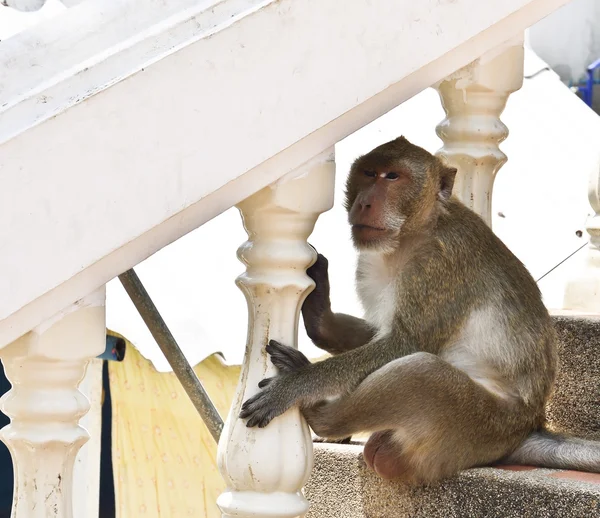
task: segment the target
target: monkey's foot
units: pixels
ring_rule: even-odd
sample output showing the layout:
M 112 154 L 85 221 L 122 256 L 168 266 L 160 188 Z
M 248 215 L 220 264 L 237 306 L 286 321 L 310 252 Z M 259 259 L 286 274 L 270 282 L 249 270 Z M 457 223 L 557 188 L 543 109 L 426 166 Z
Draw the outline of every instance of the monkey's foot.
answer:
M 247 420 L 247 427 L 257 426 L 262 428 L 268 425 L 270 421 L 298 403 L 298 389 L 302 385 L 298 383 L 297 375 L 302 368 L 311 364 L 307 357 L 296 349 L 284 345 L 274 340 L 270 340 L 266 348 L 271 358 L 272 363 L 277 367 L 279 375 L 261 380 L 258 385 L 261 391 L 246 401 L 242 406 L 239 417 Z
M 239 416 L 242 419 L 247 419 L 246 426 L 250 428 L 257 426 L 260 428 L 264 428 L 276 417 L 282 414 L 295 404 L 295 399 L 290 397 L 286 397 L 288 392 L 285 386 L 285 378 L 281 376 L 274 377 L 262 380 L 259 384 L 260 390 L 257 394 L 245 401 L 241 408 Z
M 392 429 L 387 431 L 376 432 L 371 435 L 364 448 L 363 455 L 364 460 L 367 466 L 377 473 L 381 477 L 385 479 L 406 478 L 409 473 L 409 467 L 408 460 L 403 453 L 401 444 L 394 438 Z
M 279 342 L 271 339 L 266 347 L 266 352 L 270 355 L 271 361 L 280 373 L 292 372 L 302 368 L 310 364 L 310 360 L 301 352 L 294 348 L 284 345 Z
M 351 444 L 352 442 L 352 436 L 340 439 L 333 439 L 322 437 L 318 435 L 313 433 L 312 441 L 315 443 L 341 444 Z
M 352 440 L 352 436 L 350 436 L 345 438 L 339 439 L 330 439 L 326 441 L 326 442 L 338 444 L 350 444 Z

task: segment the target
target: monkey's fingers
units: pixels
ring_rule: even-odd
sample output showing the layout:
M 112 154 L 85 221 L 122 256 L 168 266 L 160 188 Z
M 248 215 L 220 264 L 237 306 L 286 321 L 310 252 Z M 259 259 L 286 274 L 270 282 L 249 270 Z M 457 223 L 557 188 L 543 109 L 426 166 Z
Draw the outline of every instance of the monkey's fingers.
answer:
M 272 420 L 283 412 L 279 411 L 268 404 L 268 401 L 260 401 L 258 405 L 245 410 L 239 416 L 243 418 L 248 418 L 246 424 L 248 428 L 256 427 L 263 428 L 267 426 Z
M 271 378 L 266 378 L 262 380 L 258 383 L 258 387 L 261 388 L 263 388 L 273 381 L 274 377 L 269 377 Z
M 256 422 L 259 428 L 263 428 L 267 426 L 272 420 L 280 414 L 275 412 L 272 410 L 266 410 L 260 415 L 256 416 Z
M 350 444 L 352 439 L 352 436 L 350 436 L 345 438 L 339 439 L 331 439 L 327 441 L 333 443 L 338 444 Z
M 310 360 L 302 353 L 296 349 L 282 344 L 274 340 L 270 340 L 266 348 L 267 353 L 270 355 L 271 361 L 278 369 L 281 372 L 290 372 L 295 371 L 310 364 Z
M 319 284 L 327 281 L 328 277 L 328 262 L 327 258 L 323 255 L 318 253 L 316 262 L 311 266 L 307 269 L 307 273 L 319 286 Z
M 246 426 L 250 428 L 258 426 L 259 428 L 263 428 L 267 426 L 275 416 L 272 417 L 259 415 L 255 415 L 255 416 L 248 420 L 247 424 Z
M 242 406 L 240 411 L 239 418 L 244 419 L 250 417 L 254 411 L 259 401 L 263 395 L 263 393 L 259 392 L 244 402 Z

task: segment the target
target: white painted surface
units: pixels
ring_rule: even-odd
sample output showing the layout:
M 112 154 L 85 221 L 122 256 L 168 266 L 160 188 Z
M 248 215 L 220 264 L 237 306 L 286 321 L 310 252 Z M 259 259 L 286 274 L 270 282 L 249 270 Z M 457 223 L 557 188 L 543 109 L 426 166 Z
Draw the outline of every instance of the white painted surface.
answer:
M 522 36 L 500 51 L 495 49 L 462 69 L 452 74 L 436 85 L 446 116 L 436 127 L 436 132 L 445 145 L 436 154 L 458 170 L 453 187 L 453 194 L 491 225 L 491 216 L 493 185 L 497 173 L 508 157 L 498 148 L 508 135 L 508 128 L 499 120 L 510 94 L 522 87 L 523 79 L 524 55 Z
M 600 155 L 600 118 L 566 87 L 560 83 L 555 73 L 544 71 L 531 80 L 526 79 L 523 89 L 511 96 L 504 118 L 511 134 L 503 147 L 510 160 L 498 176 L 495 186 L 494 229 L 508 245 L 527 265 L 536 279 L 543 275 L 586 242 L 585 221 L 593 212 L 588 199 L 588 183 L 593 173 L 597 172 Z M 547 307 L 562 309 L 565 285 L 582 266 L 585 255 L 582 250 L 539 282 Z M 529 75 L 544 68 L 546 63 L 530 54 L 525 74 Z M 511 162 L 514 153 L 526 154 L 518 169 Z M 506 218 L 497 217 L 498 211 L 504 211 Z M 582 238 L 576 235 L 576 231 L 583 231 Z
M 90 402 L 78 387 L 84 377 L 88 361 L 105 350 L 105 307 L 82 301 L 75 311 L 66 312 L 64 318 L 55 320 L 51 325 L 38 327 L 11 344 L 1 352 L 6 375 L 12 386 L 10 390 L 0 398 L 3 413 L 10 417 L 11 423 L 0 430 L 0 438 L 8 447 L 15 465 L 15 483 L 12 518 L 73 518 L 74 463 L 79 450 L 89 438 L 88 432 L 78 423 L 90 408 Z M 85 476 L 91 483 L 99 481 L 93 472 L 97 466 L 99 449 L 97 444 L 84 468 Z M 85 509 L 97 510 L 97 487 L 85 494 L 91 499 L 96 498 L 96 506 L 88 504 Z M 105 291 L 102 287 L 97 295 L 102 297 Z M 94 516 L 86 513 L 75 516 Z
M 568 281 L 563 304 L 566 309 L 589 313 L 600 313 L 600 157 L 596 165 L 596 170 L 590 173 L 588 187 L 588 197 L 592 211 L 592 215 L 586 223 L 586 237 L 589 241 L 589 245 L 583 253 L 585 260 L 579 269 Z
M 0 50 L 0 112 L 2 124 L 0 128 L 0 142 L 4 142 L 33 126 L 79 103 L 131 75 L 135 74 L 186 45 L 207 37 L 229 25 L 258 6 L 264 4 L 266 0 L 173 0 L 167 3 L 154 0 L 95 0 L 54 15 L 50 21 L 40 17 L 34 26 L 5 41 Z
M 247 268 L 236 280 L 247 300 L 249 316 L 248 339 L 237 391 L 219 442 L 217 459 L 219 470 L 228 487 L 216 500 L 224 516 L 247 518 L 255 517 L 292 518 L 304 515 L 308 508 L 308 503 L 301 491 L 309 476 L 313 463 L 311 434 L 297 407 L 276 418 L 265 428 L 246 428 L 246 422 L 238 418 L 242 403 L 257 393 L 259 380 L 276 374 L 276 369 L 268 360 L 264 345 L 269 338 L 297 347 L 297 324 L 301 306 L 314 282 L 304 273 L 317 257 L 307 241 L 319 214 L 332 208 L 335 166 L 332 149 L 307 163 L 287 177 L 255 194 L 239 205 L 249 239 L 239 247 L 238 254 Z
M 59 0 L 48 0 L 40 10 L 33 12 L 25 12 L 10 8 L 6 8 L 0 7 L 0 40 L 3 41 L 16 34 L 36 25 L 42 21 L 51 19 L 58 14 L 63 12 L 66 8 Z
M 597 170 L 600 136 L 600 118 L 586 106 L 563 85 L 556 74 L 546 71 L 531 79 L 525 79 L 523 88 L 511 95 L 501 118 L 509 129 L 509 137 L 500 147 L 509 157 L 496 178 L 493 202 L 493 228 L 526 265 L 537 279 L 585 242 L 585 220 L 591 209 L 587 197 L 589 175 Z M 237 209 L 232 209 L 141 263 L 136 269 L 189 359 L 195 363 L 215 351 L 222 351 L 230 363 L 241 363 L 246 335 L 246 303 L 233 281 L 244 268 L 235 257 L 236 248 L 246 239 Z M 336 145 L 337 173 L 334 208 L 320 217 L 309 242 L 329 258 L 333 309 L 361 316 L 362 310 L 354 289 L 354 269 L 356 260 L 342 203 L 345 178 L 352 160 L 379 144 L 403 134 L 410 140 L 434 153 L 442 145 L 435 133 L 435 125 L 445 117 L 437 93 L 429 88 Z M 117 280 L 108 285 L 108 325 L 129 337 L 160 370 L 169 370 L 168 365 Z M 552 308 L 562 308 L 565 282 L 572 277 L 583 250 L 540 282 L 546 304 Z M 314 357 L 324 354 L 308 341 L 301 323 L 299 342 L 301 350 Z M 526 52 L 525 74 L 530 75 L 546 65 L 533 54 Z M 577 237 L 576 230 L 582 230 L 584 237 Z
M 77 518 L 98 518 L 99 510 L 101 433 L 102 421 L 101 409 L 102 405 L 102 370 L 103 360 L 93 359 L 88 363 L 85 376 L 78 388 L 88 399 L 90 403 L 90 409 L 79 421 L 80 426 L 88 432 L 89 439 L 81 448 L 76 456 L 73 475 L 74 482 L 73 491 L 73 516 Z
M 576 82 L 587 77 L 586 67 L 600 57 L 600 2 L 596 0 L 572 0 L 563 7 L 534 25 L 529 32 L 529 38 L 532 47 L 541 58 L 548 62 L 553 69 L 566 81 L 572 80 Z
M 117 39 L 103 62 L 87 30 L 74 29 L 91 13 L 100 12 L 101 40 L 116 26 L 123 27 L 114 7 L 120 5 L 127 20 L 147 19 L 144 4 L 153 15 L 174 4 L 141 0 L 137 3 L 90 0 L 62 13 L 50 28 L 47 22 L 6 41 L 0 48 L 0 83 L 6 91 L 22 73 L 31 80 L 31 58 L 37 55 L 41 72 L 57 60 L 64 64 L 65 47 L 79 57 L 56 91 L 53 73 L 48 84 L 31 85 L 38 93 L 23 99 L 25 121 L 49 119 L 0 146 L 0 220 L 8 223 L 0 231 L 0 345 L 5 345 L 57 311 L 274 180 L 419 91 L 520 32 L 566 0 L 509 0 L 489 4 L 476 0 L 412 2 L 312 0 L 267 2 L 249 15 L 220 25 L 197 23 L 198 3 L 187 16 L 144 30 L 128 40 Z M 13 118 L 19 103 L 0 115 L 0 128 L 22 123 L 22 117 Z M 232 5 L 257 6 L 249 0 L 225 0 L 215 12 L 221 17 Z M 134 74 L 89 98 L 92 92 L 129 74 Z M 90 53 L 87 60 L 79 52 L 78 37 Z M 61 107 L 86 99 L 60 114 Z M 347 31 L 360 22 L 361 31 Z M 11 65 L 12 48 L 19 51 Z M 175 51 L 157 62 L 158 56 Z M 63 100 L 55 105 L 54 95 Z
M 22 12 L 32 12 L 40 10 L 43 6 L 46 0 L 2 0 L 0 3 L 1 5 L 10 7 L 18 10 Z

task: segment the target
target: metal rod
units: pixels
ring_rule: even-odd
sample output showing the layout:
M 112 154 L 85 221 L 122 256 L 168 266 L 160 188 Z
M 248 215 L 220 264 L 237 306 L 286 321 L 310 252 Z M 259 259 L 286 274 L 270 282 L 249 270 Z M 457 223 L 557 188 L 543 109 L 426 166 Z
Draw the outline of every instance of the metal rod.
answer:
M 170 365 L 210 432 L 214 439 L 218 442 L 223 426 L 223 421 L 194 371 L 187 360 L 134 270 L 131 269 L 119 276 L 119 279 Z
M 576 250 L 572 253 L 562 260 L 557 264 L 535 281 L 537 283 L 557 268 L 567 260 L 589 244 L 589 241 L 582 245 Z

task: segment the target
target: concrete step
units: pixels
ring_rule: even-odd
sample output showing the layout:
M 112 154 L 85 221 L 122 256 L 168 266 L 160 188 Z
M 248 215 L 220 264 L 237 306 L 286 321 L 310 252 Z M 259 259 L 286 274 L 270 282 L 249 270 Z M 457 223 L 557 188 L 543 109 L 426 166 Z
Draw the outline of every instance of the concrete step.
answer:
M 398 482 L 382 480 L 364 466 L 360 440 L 349 444 L 315 443 L 315 467 L 305 491 L 312 505 L 306 518 L 481 518 L 548 518 L 600 518 L 600 475 L 570 471 L 560 471 L 517 466 L 471 469 L 441 483 L 427 487 L 411 488 Z M 559 369 L 555 390 L 547 409 L 548 422 L 551 429 L 581 437 L 600 440 L 600 316 L 580 316 L 562 312 L 553 316 L 559 337 Z
M 362 465 L 362 446 L 354 444 L 345 445 L 322 443 L 315 445 L 315 467 L 305 490 L 311 506 L 306 518 L 547 518 L 591 518 L 600 517 L 600 475 L 574 472 L 515 467 L 511 469 L 483 468 L 467 470 L 444 482 L 427 487 L 411 488 L 398 482 L 383 480 Z
M 553 315 L 559 338 L 559 367 L 554 394 L 549 402 L 547 409 L 548 423 L 553 430 L 570 434 L 580 437 L 600 440 L 600 316 L 580 316 L 562 312 Z

